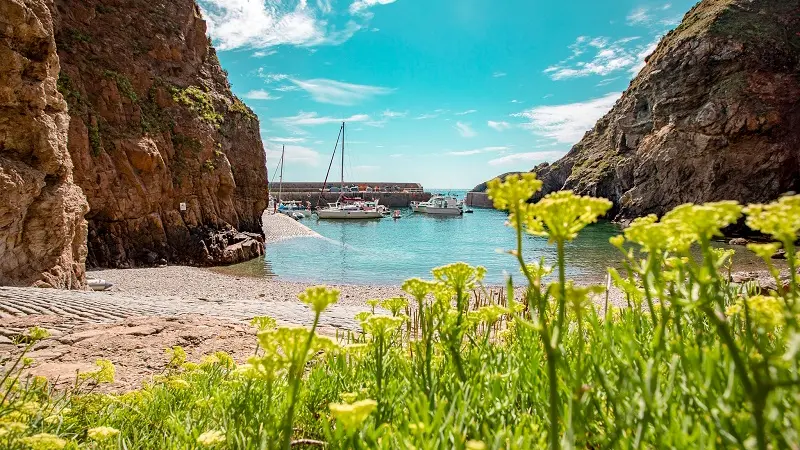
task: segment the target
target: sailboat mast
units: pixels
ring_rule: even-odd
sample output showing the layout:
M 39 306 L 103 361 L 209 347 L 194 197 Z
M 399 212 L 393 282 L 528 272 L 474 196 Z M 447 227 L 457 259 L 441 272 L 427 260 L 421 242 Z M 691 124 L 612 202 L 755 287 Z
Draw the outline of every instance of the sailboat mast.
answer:
M 344 165 L 345 161 L 344 161 L 345 139 L 345 122 L 343 122 L 342 125 L 342 149 L 341 154 L 342 152 L 341 159 L 341 191 L 344 192 Z
M 283 170 L 284 162 L 285 150 L 285 146 L 286 145 L 282 146 L 282 152 L 280 170 L 279 192 L 278 200 L 280 203 L 282 196 L 282 184 Z

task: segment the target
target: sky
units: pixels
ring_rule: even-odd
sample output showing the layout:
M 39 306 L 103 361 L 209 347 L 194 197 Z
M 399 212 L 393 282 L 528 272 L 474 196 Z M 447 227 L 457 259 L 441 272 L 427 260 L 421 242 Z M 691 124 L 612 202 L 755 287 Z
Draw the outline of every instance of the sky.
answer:
M 323 181 L 342 121 L 346 121 L 345 179 L 352 181 L 420 182 L 427 188 L 469 188 L 504 172 L 529 170 L 539 163 L 558 160 L 612 107 L 663 35 L 678 24 L 695 0 L 581 0 L 559 1 L 525 0 L 198 0 L 223 67 L 228 71 L 233 91 L 258 115 L 271 180 L 285 145 L 284 181 Z M 331 179 L 338 179 L 341 168 L 336 156 Z

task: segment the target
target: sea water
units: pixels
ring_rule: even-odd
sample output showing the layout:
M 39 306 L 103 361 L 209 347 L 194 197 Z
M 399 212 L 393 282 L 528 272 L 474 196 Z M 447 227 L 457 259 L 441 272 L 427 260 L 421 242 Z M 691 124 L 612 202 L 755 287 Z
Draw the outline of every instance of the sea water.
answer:
M 400 219 L 387 218 L 372 220 L 318 220 L 314 215 L 301 221 L 323 237 L 299 237 L 267 244 L 265 258 L 221 269 L 227 273 L 244 276 L 275 277 L 284 280 L 310 283 L 357 284 L 398 284 L 411 277 L 430 278 L 432 268 L 459 261 L 487 267 L 487 284 L 502 284 L 509 274 L 518 282 L 522 282 L 517 259 L 507 252 L 516 247 L 516 233 L 506 225 L 507 213 L 495 210 L 474 208 L 474 213 L 456 217 L 434 217 L 404 209 Z M 617 225 L 605 221 L 587 226 L 565 249 L 567 277 L 582 281 L 604 282 L 608 267 L 621 267 L 619 251 L 608 243 L 608 238 L 622 232 Z M 542 237 L 524 235 L 523 240 L 523 257 L 528 263 L 544 259 L 545 264 L 555 266 L 557 249 Z M 740 270 L 763 268 L 759 261 L 743 247 L 736 247 L 735 266 Z M 718 247 L 730 247 L 717 242 Z

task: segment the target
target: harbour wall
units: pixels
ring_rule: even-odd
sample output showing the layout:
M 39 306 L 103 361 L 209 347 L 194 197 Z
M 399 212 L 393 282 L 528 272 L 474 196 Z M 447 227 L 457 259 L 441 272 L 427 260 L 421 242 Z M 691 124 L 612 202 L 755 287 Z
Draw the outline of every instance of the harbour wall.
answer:
M 467 192 L 465 199 L 465 204 L 470 207 L 487 208 L 493 208 L 493 203 L 492 201 L 485 192 Z
M 409 207 L 412 201 L 416 201 L 420 202 L 427 201 L 431 198 L 431 194 L 424 192 L 350 192 L 344 194 L 350 197 L 358 197 L 368 200 L 378 200 L 380 204 L 392 208 L 402 208 Z M 280 196 L 282 201 L 307 201 L 311 202 L 312 207 L 317 207 L 321 203 L 323 207 L 328 203 L 333 203 L 338 200 L 340 193 L 336 192 L 325 192 L 320 196 L 320 192 L 287 192 L 283 191 Z M 277 190 L 271 192 L 274 197 L 278 196 Z

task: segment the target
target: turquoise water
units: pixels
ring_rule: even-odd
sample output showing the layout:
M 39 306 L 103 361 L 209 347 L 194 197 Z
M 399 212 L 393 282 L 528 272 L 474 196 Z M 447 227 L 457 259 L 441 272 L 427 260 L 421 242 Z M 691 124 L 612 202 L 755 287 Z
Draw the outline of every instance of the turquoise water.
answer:
M 262 276 L 273 274 L 284 280 L 310 282 L 360 284 L 397 284 L 410 277 L 429 277 L 431 268 L 458 261 L 484 266 L 488 269 L 487 282 L 493 284 L 503 283 L 506 272 L 515 276 L 519 273 L 513 256 L 500 251 L 515 247 L 515 233 L 505 225 L 506 214 L 496 210 L 475 209 L 474 214 L 466 214 L 462 217 L 436 218 L 403 210 L 403 218 L 396 220 L 390 218 L 368 221 L 328 221 L 309 218 L 302 221 L 326 239 L 304 237 L 291 239 L 267 245 L 265 260 L 246 263 L 238 267 L 239 271 Z M 566 248 L 569 276 L 580 278 L 603 278 L 607 261 L 609 264 L 616 250 L 608 244 L 608 238 L 618 232 L 618 227 L 607 222 L 591 226 Z M 543 238 L 526 236 L 523 243 L 525 260 L 535 260 L 543 256 L 551 265 L 555 260 L 555 249 Z
M 505 225 L 506 212 L 478 208 L 462 217 L 437 218 L 404 210 L 402 218 L 397 220 L 389 218 L 368 221 L 318 220 L 313 217 L 304 219 L 302 223 L 319 233 L 323 238 L 299 237 L 267 245 L 265 258 L 219 269 L 223 272 L 246 276 L 277 277 L 283 280 L 312 283 L 379 284 L 398 284 L 410 277 L 430 277 L 431 268 L 459 261 L 487 267 L 487 284 L 503 284 L 507 273 L 520 279 L 516 258 L 503 251 L 515 247 L 515 233 Z M 620 255 L 608 242 L 608 238 L 621 232 L 619 227 L 606 221 L 586 227 L 576 240 L 565 247 L 568 277 L 579 280 L 599 282 L 605 279 L 608 267 L 619 267 Z M 523 245 L 523 255 L 526 261 L 537 261 L 543 257 L 548 265 L 555 265 L 556 249 L 543 238 L 525 235 Z M 737 270 L 750 270 L 762 268 L 761 262 L 743 247 L 736 247 L 734 262 Z M 716 246 L 730 248 L 727 244 L 717 243 Z

